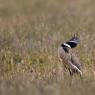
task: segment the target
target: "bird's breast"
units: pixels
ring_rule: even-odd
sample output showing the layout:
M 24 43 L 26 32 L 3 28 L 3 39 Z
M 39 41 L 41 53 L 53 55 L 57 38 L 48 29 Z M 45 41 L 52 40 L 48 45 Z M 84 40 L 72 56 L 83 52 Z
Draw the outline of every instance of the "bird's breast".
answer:
M 60 59 L 65 61 L 66 60 L 70 60 L 71 59 L 71 55 L 70 52 L 66 52 L 62 47 L 59 47 L 58 50 L 58 55 Z

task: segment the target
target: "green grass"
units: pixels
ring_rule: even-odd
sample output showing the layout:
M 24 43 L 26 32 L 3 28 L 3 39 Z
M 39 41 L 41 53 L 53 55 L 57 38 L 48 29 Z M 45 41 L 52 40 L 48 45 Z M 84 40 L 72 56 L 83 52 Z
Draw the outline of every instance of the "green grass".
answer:
M 32 92 L 33 94 L 34 95 L 66 95 L 94 95 L 95 81 L 95 57 L 94 59 L 95 53 L 95 18 L 95 14 L 94 10 L 95 6 L 95 2 L 90 0 L 26 0 L 1 0 L 0 3 L 0 89 L 0 95 L 12 95 L 23 95 L 21 94 L 26 95 L 26 94 L 31 95 Z M 65 41 L 66 41 L 75 33 L 77 33 L 80 39 L 80 42 L 78 46 L 75 50 L 75 52 L 80 59 L 81 62 L 83 66 L 83 75 L 84 79 L 82 83 L 78 76 L 74 77 L 73 83 L 70 87 L 70 78 L 67 71 L 65 76 L 63 76 L 63 66 L 60 62 L 57 56 L 57 50 L 59 45 Z

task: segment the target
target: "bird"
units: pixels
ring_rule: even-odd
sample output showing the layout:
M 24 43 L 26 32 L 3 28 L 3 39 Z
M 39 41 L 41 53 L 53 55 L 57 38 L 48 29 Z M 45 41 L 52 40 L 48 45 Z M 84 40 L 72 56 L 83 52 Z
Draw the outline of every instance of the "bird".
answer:
M 79 41 L 79 39 L 75 33 L 72 38 L 70 40 L 63 43 L 58 47 L 58 56 L 60 60 L 64 65 L 65 69 L 67 69 L 68 70 L 71 77 L 75 74 L 75 73 L 80 75 L 81 78 L 82 76 L 82 66 L 78 58 L 74 53 L 72 49 L 76 47 L 78 45 Z

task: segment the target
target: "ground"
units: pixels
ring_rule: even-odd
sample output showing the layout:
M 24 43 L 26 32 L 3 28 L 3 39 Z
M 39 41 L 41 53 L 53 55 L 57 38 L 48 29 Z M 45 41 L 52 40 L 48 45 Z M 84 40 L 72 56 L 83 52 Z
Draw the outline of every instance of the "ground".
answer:
M 0 95 L 32 95 L 86 95 L 94 95 L 95 91 L 94 92 L 95 86 L 95 46 L 95 11 L 94 12 L 95 5 L 95 1 L 91 0 L 6 0 L 1 0 L 0 3 Z M 74 51 L 79 59 L 83 67 L 83 79 L 82 79 L 77 75 L 74 76 L 72 84 L 68 72 L 64 73 L 63 64 L 59 61 L 57 53 L 58 46 L 65 41 L 66 41 L 71 38 L 74 33 L 78 34 L 79 40 L 80 40 L 78 45 L 74 50 Z

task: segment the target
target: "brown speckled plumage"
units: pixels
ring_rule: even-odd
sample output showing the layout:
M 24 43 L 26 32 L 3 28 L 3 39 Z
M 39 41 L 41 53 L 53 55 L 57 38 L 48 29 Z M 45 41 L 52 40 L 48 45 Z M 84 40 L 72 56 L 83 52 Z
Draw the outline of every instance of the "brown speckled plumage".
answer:
M 75 55 L 72 50 L 73 49 L 69 47 L 64 45 L 63 43 L 61 46 L 60 44 L 60 47 L 58 49 L 58 56 L 62 63 L 65 65 L 66 69 L 68 69 L 71 76 L 75 73 L 79 74 L 77 73 L 79 73 L 81 77 L 82 75 L 82 67 L 79 61 L 79 60 Z

